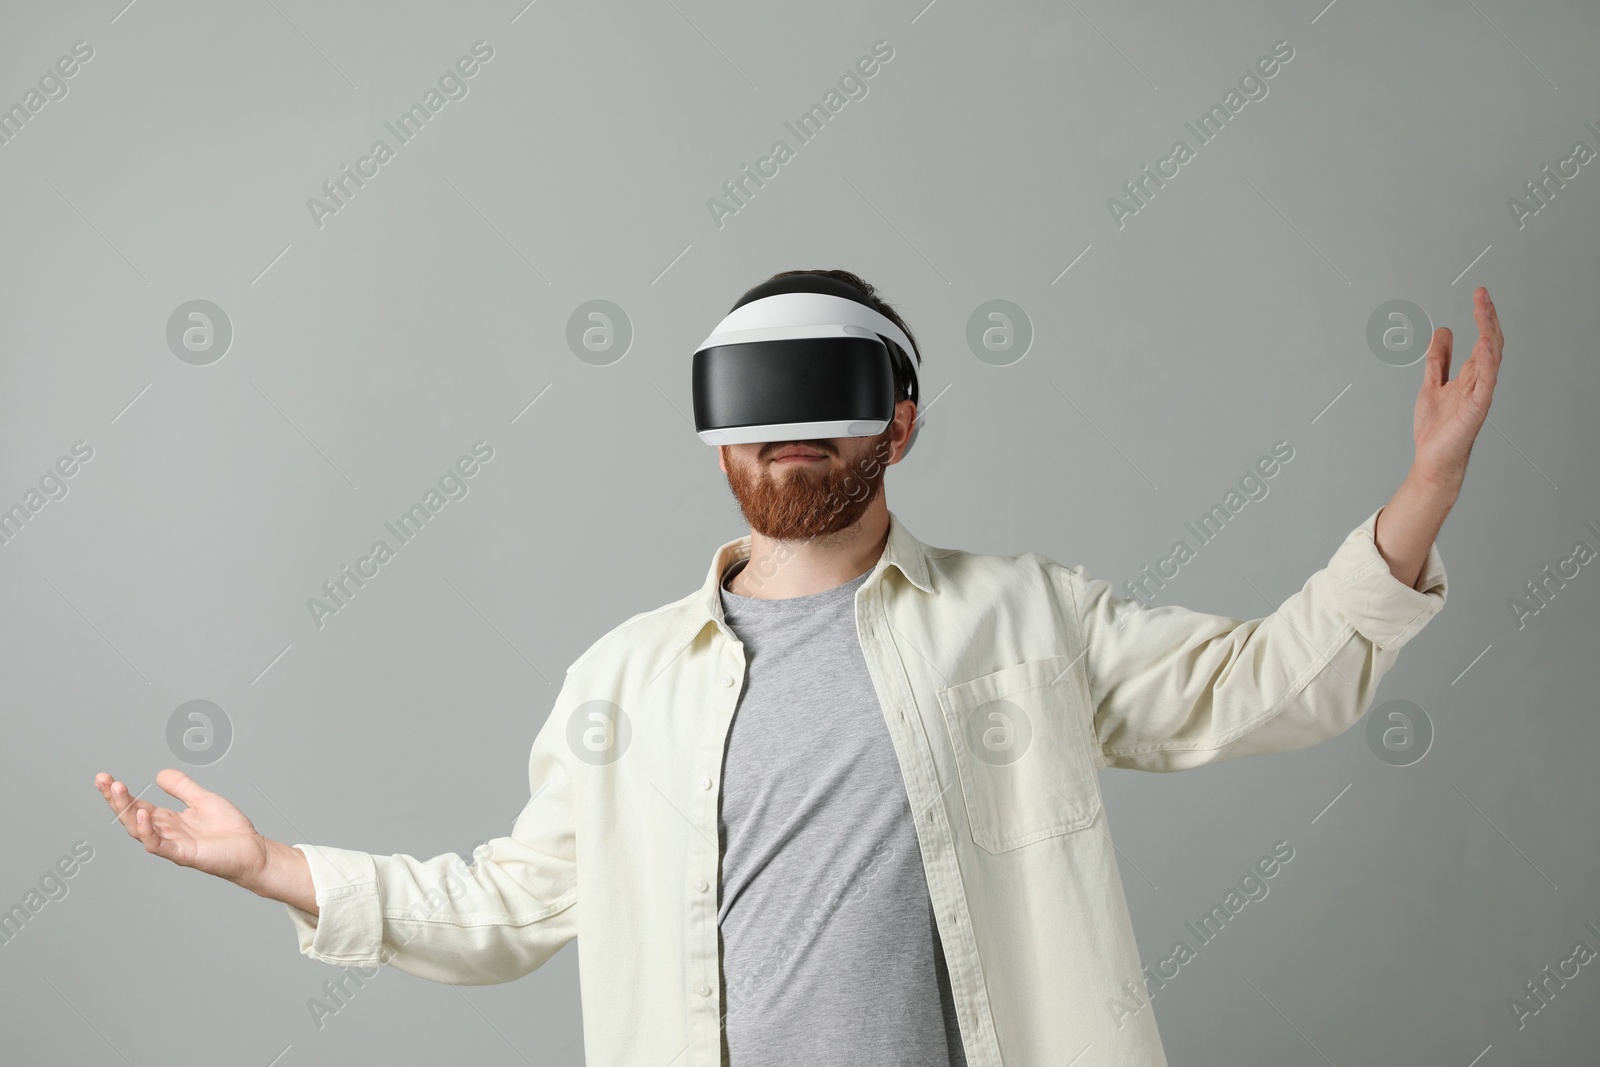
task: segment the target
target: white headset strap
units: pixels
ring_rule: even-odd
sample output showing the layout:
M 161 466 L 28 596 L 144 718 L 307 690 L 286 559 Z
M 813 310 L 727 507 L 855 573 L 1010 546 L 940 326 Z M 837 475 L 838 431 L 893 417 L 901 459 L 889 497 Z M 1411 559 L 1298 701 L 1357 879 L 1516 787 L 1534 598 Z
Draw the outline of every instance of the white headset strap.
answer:
M 906 334 L 893 321 L 870 307 L 846 298 L 823 294 L 797 292 L 773 295 L 743 305 L 726 316 L 699 348 L 704 349 L 718 345 L 785 336 L 792 337 L 814 336 L 800 331 L 780 333 L 795 328 L 826 326 L 855 327 L 888 337 L 900 346 L 913 374 L 917 373 L 915 349 Z M 849 330 L 839 330 L 838 334 L 848 334 Z

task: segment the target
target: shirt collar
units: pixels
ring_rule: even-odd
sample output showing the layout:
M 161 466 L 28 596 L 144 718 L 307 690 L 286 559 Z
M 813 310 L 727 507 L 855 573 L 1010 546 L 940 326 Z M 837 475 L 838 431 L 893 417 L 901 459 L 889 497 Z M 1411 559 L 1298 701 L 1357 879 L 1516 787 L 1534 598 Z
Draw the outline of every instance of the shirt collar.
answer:
M 720 592 L 721 579 L 729 567 L 741 559 L 748 559 L 751 552 L 751 535 L 747 534 L 723 544 L 714 553 L 703 584 L 699 591 L 689 599 L 681 633 L 674 641 L 674 654 L 700 633 L 705 625 L 713 623 L 726 627 Z M 891 510 L 889 514 L 889 530 L 886 546 L 862 588 L 871 587 L 888 567 L 895 567 L 913 586 L 926 593 L 932 593 L 924 546 Z

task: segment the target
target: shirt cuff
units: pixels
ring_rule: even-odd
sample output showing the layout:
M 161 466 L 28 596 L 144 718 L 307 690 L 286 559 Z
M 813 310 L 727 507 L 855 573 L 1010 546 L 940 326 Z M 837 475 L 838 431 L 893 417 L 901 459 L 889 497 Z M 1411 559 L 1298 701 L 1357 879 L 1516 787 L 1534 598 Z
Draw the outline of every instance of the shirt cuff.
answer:
M 1375 527 L 1381 506 L 1347 536 L 1328 564 L 1336 601 L 1345 617 L 1360 634 L 1381 650 L 1399 650 L 1443 607 L 1448 593 L 1445 568 L 1436 544 L 1431 544 L 1416 587 L 1407 587 L 1394 576 L 1387 561 L 1380 555 L 1375 542 Z
M 315 916 L 286 902 L 285 906 L 296 930 L 301 953 L 319 961 L 341 965 L 370 965 L 380 963 L 383 927 L 375 863 L 369 853 L 304 844 L 294 844 L 307 858 L 319 913 Z

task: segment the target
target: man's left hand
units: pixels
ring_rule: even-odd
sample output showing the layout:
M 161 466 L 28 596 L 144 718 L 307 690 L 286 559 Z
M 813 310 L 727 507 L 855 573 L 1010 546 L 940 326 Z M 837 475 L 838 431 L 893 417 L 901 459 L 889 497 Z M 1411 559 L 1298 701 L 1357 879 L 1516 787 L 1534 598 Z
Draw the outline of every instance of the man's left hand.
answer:
M 1503 337 L 1495 308 L 1484 286 L 1474 291 L 1474 312 L 1479 335 L 1470 357 L 1455 380 L 1449 380 L 1453 333 L 1445 326 L 1434 331 L 1426 357 L 1426 366 L 1414 416 L 1415 461 L 1412 469 L 1419 478 L 1451 493 L 1460 491 L 1471 447 L 1487 416 L 1501 360 Z

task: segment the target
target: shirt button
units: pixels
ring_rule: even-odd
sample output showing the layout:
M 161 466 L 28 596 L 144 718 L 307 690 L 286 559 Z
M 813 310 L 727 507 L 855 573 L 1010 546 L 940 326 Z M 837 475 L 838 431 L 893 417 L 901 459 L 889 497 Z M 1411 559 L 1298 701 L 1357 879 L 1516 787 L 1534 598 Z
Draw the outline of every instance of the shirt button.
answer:
M 729 675 L 723 675 L 720 680 L 720 684 L 724 687 L 732 687 L 734 683 L 733 677 Z
M 711 778 L 702 776 L 699 780 L 699 787 L 703 790 L 709 790 L 712 786 Z
M 711 990 L 709 986 L 705 984 L 701 984 L 696 991 L 699 996 L 704 997 L 709 997 L 711 993 Z
M 696 881 L 694 884 L 694 888 L 699 892 L 706 892 L 709 887 L 708 882 L 702 879 Z

